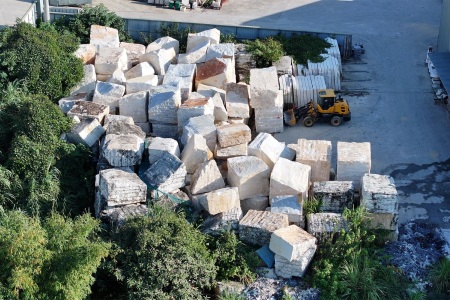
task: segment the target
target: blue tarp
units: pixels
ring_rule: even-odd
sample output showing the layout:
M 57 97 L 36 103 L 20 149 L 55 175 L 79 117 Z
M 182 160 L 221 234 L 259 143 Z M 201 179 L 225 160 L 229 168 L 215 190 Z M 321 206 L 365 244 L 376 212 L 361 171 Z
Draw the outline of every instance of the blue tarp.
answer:
M 438 74 L 443 86 L 446 90 L 448 92 L 450 92 L 450 52 L 431 52 L 430 54 L 429 52 L 429 57 L 435 68 Z

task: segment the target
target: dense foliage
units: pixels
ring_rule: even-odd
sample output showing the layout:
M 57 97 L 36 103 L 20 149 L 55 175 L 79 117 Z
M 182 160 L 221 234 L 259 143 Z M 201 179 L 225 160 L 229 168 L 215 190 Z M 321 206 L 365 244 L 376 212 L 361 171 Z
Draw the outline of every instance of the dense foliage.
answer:
M 331 47 L 329 43 L 323 39 L 312 35 L 306 34 L 294 34 L 288 37 L 284 35 L 280 34 L 274 37 L 277 40 L 281 43 L 284 50 L 287 54 L 293 57 L 296 63 L 306 65 L 308 60 L 310 60 L 313 62 L 320 62 L 324 60 L 319 54 L 326 53 L 324 49 Z
M 110 245 L 100 240 L 97 235 L 98 229 L 98 222 L 86 214 L 73 220 L 67 219 L 57 214 L 52 214 L 41 222 L 38 218 L 28 216 L 23 212 L 16 210 L 6 211 L 0 206 L 0 255 L 2 259 L 0 265 L 0 299 L 65 299 L 70 300 L 83 299 L 90 294 L 90 287 L 94 281 L 93 275 L 102 260 L 108 255 Z
M 432 290 L 434 294 L 433 296 L 437 298 L 440 297 L 448 299 L 450 295 L 450 258 L 444 258 L 432 267 L 429 275 L 432 286 Z
M 278 61 L 285 53 L 282 44 L 277 40 L 272 37 L 267 38 L 262 40 L 258 39 L 251 41 L 246 41 L 246 51 L 248 51 L 256 61 L 257 68 L 262 68 L 271 66 L 273 62 Z
M 79 44 L 77 39 L 73 35 L 66 32 L 62 32 L 58 33 L 53 27 L 45 23 L 40 28 L 36 28 L 30 24 L 24 23 L 18 23 L 12 27 L 6 27 L 0 31 L 0 88 L 5 89 L 8 83 L 17 80 L 23 80 L 23 83 L 32 94 L 40 94 L 48 96 L 51 100 L 55 101 L 66 95 L 73 86 L 80 81 L 83 75 L 83 70 L 81 61 L 73 55 Z
M 180 28 L 179 24 L 177 23 L 173 23 L 167 24 L 163 23 L 157 30 L 157 34 L 161 37 L 169 36 L 179 41 L 179 51 L 180 53 L 184 53 L 186 52 L 187 44 L 187 38 L 190 32 L 191 34 L 192 32 L 190 28 L 191 27 Z

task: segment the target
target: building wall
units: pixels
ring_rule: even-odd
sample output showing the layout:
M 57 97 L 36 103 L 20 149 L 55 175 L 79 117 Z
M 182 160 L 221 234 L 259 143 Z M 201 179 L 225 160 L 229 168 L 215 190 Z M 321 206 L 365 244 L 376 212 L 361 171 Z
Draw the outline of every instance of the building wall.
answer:
M 437 51 L 442 52 L 450 52 L 450 0 L 443 0 L 441 19 L 439 34 L 438 43 L 438 47 Z

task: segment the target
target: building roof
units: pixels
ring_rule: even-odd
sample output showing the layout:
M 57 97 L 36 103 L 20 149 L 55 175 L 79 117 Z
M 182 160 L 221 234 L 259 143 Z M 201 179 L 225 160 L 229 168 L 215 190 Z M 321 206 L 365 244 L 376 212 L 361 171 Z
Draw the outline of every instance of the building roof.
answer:
M 444 88 L 445 88 L 447 92 L 450 92 L 450 52 L 431 52 L 430 54 L 429 52 L 429 57 L 435 68 Z
M 16 18 L 22 19 L 31 7 L 33 6 L 34 0 L 0 0 L 0 27 L 12 25 L 16 23 Z

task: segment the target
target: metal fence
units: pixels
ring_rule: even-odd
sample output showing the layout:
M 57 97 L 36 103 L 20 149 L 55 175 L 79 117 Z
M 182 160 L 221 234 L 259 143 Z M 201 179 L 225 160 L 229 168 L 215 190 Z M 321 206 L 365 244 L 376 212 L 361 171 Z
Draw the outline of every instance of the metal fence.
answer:
M 77 14 L 82 11 L 82 8 L 70 7 L 55 7 L 52 6 L 49 8 L 50 12 L 50 21 L 53 22 L 57 19 L 62 18 L 69 18 Z

